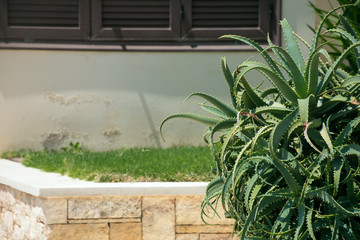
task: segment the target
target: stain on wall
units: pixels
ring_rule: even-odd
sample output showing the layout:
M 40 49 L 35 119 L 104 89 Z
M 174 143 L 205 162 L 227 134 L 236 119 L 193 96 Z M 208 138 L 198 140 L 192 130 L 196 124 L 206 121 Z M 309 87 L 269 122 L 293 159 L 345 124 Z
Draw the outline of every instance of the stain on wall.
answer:
M 119 137 L 121 134 L 120 129 L 116 127 L 112 128 L 106 129 L 103 131 L 103 135 L 108 138 L 112 138 Z
M 51 92 L 47 92 L 43 94 L 46 99 L 53 103 L 55 103 L 66 106 L 74 104 L 93 103 L 103 103 L 107 105 L 111 104 L 110 100 L 106 98 L 98 96 L 95 94 L 90 94 L 92 93 L 67 97 Z

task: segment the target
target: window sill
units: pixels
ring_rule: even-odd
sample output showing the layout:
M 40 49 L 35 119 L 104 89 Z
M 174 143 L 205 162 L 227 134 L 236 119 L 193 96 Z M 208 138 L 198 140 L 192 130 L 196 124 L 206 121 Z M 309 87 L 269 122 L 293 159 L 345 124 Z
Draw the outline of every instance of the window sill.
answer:
M 145 45 L 133 45 L 121 44 L 117 45 L 91 44 L 78 44 L 70 43 L 72 44 L 56 43 L 8 43 L 0 42 L 0 49 L 16 49 L 23 50 L 21 49 L 40 50 L 60 50 L 83 51 L 148 51 L 152 52 L 156 51 L 165 52 L 177 52 L 175 51 L 184 52 L 189 51 L 193 52 L 210 51 L 255 51 L 253 48 L 247 45 L 201 45 L 191 46 L 190 44 L 186 45 Z M 263 48 L 265 48 L 269 45 L 262 45 Z

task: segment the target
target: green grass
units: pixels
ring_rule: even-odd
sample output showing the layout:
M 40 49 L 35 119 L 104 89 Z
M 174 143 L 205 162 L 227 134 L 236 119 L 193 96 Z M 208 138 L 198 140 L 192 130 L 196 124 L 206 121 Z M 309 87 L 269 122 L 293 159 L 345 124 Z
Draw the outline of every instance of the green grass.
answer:
M 132 148 L 128 149 L 124 148 L 115 151 L 101 152 L 93 152 L 81 149 L 78 145 L 71 145 L 70 148 L 63 148 L 63 151 L 20 151 L 3 153 L 2 157 L 7 158 L 20 157 L 24 159 L 23 163 L 25 166 L 38 168 L 48 172 L 55 172 L 75 178 L 99 182 L 123 182 L 146 181 L 168 181 L 172 182 L 189 181 L 210 181 L 214 176 L 212 170 L 213 162 L 210 151 L 207 147 L 176 147 L 165 149 L 137 148 Z

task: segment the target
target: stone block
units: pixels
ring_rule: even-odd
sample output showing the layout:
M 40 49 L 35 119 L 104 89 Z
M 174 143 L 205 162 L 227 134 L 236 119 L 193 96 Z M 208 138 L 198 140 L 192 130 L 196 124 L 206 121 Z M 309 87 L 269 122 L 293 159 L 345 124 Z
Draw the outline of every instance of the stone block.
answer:
M 108 224 L 65 224 L 67 225 L 56 224 L 56 225 L 50 225 L 51 231 L 50 235 L 49 240 L 90 240 L 88 239 L 95 240 L 109 240 L 109 229 Z
M 231 225 L 177 225 L 176 228 L 176 233 L 220 233 L 232 233 L 233 229 L 233 226 Z
M 1 226 L 0 228 L 6 233 L 12 233 L 14 230 L 14 214 L 11 212 L 4 209 L 4 210 L 0 212 L 0 220 Z
M 197 234 L 176 234 L 176 240 L 199 240 L 199 235 Z
M 231 234 L 200 234 L 200 239 L 198 240 L 238 240 L 238 239 L 235 235 Z
M 68 223 L 136 223 L 141 222 L 141 218 L 104 218 L 102 219 L 72 219 L 68 220 Z
M 142 240 L 142 232 L 141 223 L 111 223 L 110 226 L 110 240 Z
M 42 199 L 38 199 L 37 203 L 35 204 L 37 205 L 43 209 L 45 217 L 46 224 L 54 224 L 67 223 L 67 199 L 63 198 L 46 198 Z
M 143 240 L 175 240 L 175 201 L 174 197 L 143 197 L 143 217 L 142 224 Z
M 141 198 L 136 196 L 130 196 L 128 197 L 94 197 L 74 198 L 68 200 L 68 219 L 83 219 L 106 218 L 141 217 Z
M 46 240 L 50 230 L 45 224 L 45 216 L 42 208 L 34 206 L 31 206 L 18 199 L 15 198 L 13 193 L 8 192 L 0 191 L 0 203 L 3 207 L 1 208 L 0 217 L 0 239 L 16 239 L 39 240 Z
M 176 199 L 176 225 L 201 225 L 205 224 L 201 218 L 201 204 L 204 196 L 200 195 L 192 195 L 188 196 L 178 196 Z M 221 205 L 218 205 L 217 212 L 221 218 L 214 214 L 211 208 L 205 209 L 210 217 L 203 216 L 205 221 L 210 224 L 220 224 L 224 225 L 229 224 L 233 224 L 235 220 L 225 218 L 223 209 L 222 209 Z

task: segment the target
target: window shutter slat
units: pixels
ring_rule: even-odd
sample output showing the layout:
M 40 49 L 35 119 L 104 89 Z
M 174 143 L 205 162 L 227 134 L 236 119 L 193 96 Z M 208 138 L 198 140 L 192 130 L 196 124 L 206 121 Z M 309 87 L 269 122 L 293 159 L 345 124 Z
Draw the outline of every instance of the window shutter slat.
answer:
M 103 27 L 112 28 L 123 28 L 132 27 L 143 28 L 152 27 L 165 28 L 170 26 L 170 4 L 169 0 L 151 1 L 136 0 L 128 1 L 124 1 L 102 0 L 102 19 Z
M 180 0 L 157 0 L 153 1 L 147 0 L 92 0 L 92 15 L 95 16 L 92 20 L 92 28 L 95 39 L 120 39 L 125 41 L 130 40 L 149 41 L 155 39 L 174 39 L 179 37 L 180 33 Z M 177 26 L 173 27 L 175 23 Z
M 103 6 L 102 8 L 104 13 L 116 13 L 114 14 L 121 13 L 138 13 L 139 11 L 139 9 L 134 7 L 128 6 L 119 7 L 107 6 Z M 151 6 L 151 7 L 142 8 L 141 11 L 143 13 L 151 13 L 155 12 L 164 13 L 169 13 L 169 7 L 164 6 L 158 7 Z
M 229 22 L 225 20 L 220 20 L 212 19 L 214 20 L 205 19 L 203 20 L 196 21 L 196 27 L 201 28 L 205 28 L 209 26 L 210 24 L 211 28 L 223 28 L 224 26 L 228 28 L 238 28 L 241 26 L 248 27 L 252 27 L 257 26 L 257 22 L 256 21 L 246 20 L 241 20 L 233 21 Z M 229 32 L 231 31 L 230 29 Z
M 259 4 L 258 0 L 224 0 L 220 1 L 216 0 L 192 0 L 192 6 L 195 7 L 210 7 L 208 6 L 215 7 L 221 7 L 225 6 L 234 7 L 238 7 L 253 6 L 257 7 Z
M 18 5 L 27 4 L 31 3 L 31 5 L 55 5 L 59 6 L 64 5 L 78 5 L 78 0 L 9 0 L 8 3 L 10 3 L 13 5 Z
M 149 7 L 154 6 L 158 7 L 161 6 L 169 6 L 169 0 L 159 0 L 155 1 L 149 0 L 146 1 L 142 0 L 102 0 L 103 6 L 109 7 L 109 6 L 113 7 L 120 6 L 122 7 L 129 6 Z
M 132 21 L 131 19 L 121 20 L 117 20 L 111 19 L 113 20 L 104 20 L 103 22 L 103 26 L 107 27 L 108 26 L 112 27 L 117 26 L 121 26 L 129 28 L 157 28 L 162 26 L 166 26 L 167 22 L 168 21 L 156 20 L 153 19 L 151 22 L 146 19 L 142 20 L 137 19 L 136 21 Z
M 75 0 L 73 1 L 51 0 L 52 1 L 34 0 L 29 1 L 10 0 L 8 3 L 8 26 L 15 26 L 48 27 L 79 27 L 79 1 Z
M 192 28 L 201 28 L 224 27 L 254 27 L 258 26 L 259 18 L 259 0 L 228 0 L 224 1 L 204 0 L 192 0 Z

